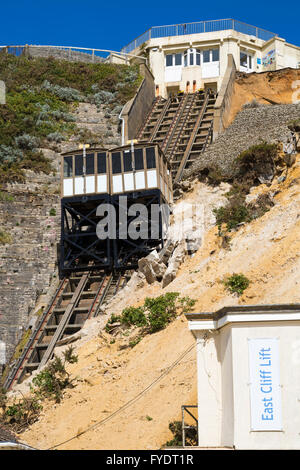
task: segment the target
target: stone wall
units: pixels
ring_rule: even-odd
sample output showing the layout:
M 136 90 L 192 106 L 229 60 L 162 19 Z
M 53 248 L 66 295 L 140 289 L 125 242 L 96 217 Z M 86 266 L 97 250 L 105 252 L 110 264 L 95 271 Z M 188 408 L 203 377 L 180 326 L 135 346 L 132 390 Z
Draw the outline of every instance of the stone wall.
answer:
M 251 146 L 256 145 L 265 141 L 269 143 L 276 142 L 282 142 L 291 137 L 291 132 L 287 126 L 288 122 L 300 118 L 300 104 L 284 104 L 280 105 L 258 105 L 254 107 L 246 107 L 238 114 L 232 124 L 221 134 L 216 139 L 193 165 L 190 169 L 184 172 L 184 178 L 198 175 L 203 170 L 209 168 L 215 169 L 224 175 L 230 177 L 234 174 L 234 160 L 242 151 L 246 150 Z
M 35 307 L 36 302 L 40 295 L 45 295 L 52 279 L 55 275 L 56 249 L 56 244 L 59 238 L 59 226 L 60 204 L 59 195 L 46 193 L 47 189 L 43 187 L 42 174 L 39 185 L 32 183 L 15 185 L 10 189 L 9 194 L 13 201 L 0 202 L 0 226 L 10 237 L 10 243 L 0 246 L 0 279 L 1 305 L 0 328 L 0 338 L 6 345 L 6 358 L 10 358 L 16 345 L 27 326 L 30 311 Z M 56 216 L 51 215 L 55 210 Z

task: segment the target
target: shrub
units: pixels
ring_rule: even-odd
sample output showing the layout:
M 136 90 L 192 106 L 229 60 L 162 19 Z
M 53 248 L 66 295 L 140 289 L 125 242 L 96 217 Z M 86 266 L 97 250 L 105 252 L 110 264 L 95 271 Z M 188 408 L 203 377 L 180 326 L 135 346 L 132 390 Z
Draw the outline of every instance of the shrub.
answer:
M 234 273 L 234 274 L 230 276 L 226 279 L 223 281 L 225 286 L 231 293 L 235 293 L 239 296 L 243 294 L 244 290 L 249 286 L 250 282 L 250 281 L 247 277 L 242 274 L 238 274 Z
M 51 208 L 49 212 L 49 215 L 52 216 L 56 216 L 56 212 L 55 208 Z
M 178 314 L 190 311 L 196 301 L 187 297 L 180 297 L 178 292 L 170 292 L 155 298 L 151 298 L 147 297 L 144 302 L 143 306 L 139 307 L 128 307 L 123 310 L 120 316 L 112 315 L 106 326 L 106 331 L 108 332 L 112 331 L 111 324 L 118 322 L 122 325 L 128 328 L 132 326 L 142 327 L 144 333 L 153 333 L 166 327 L 168 323 L 172 321 Z
M 240 223 L 252 220 L 251 219 L 248 210 L 246 206 L 232 203 L 228 203 L 230 205 L 221 207 L 217 209 L 213 209 L 216 219 L 216 223 L 219 230 L 219 235 L 221 232 L 221 228 L 222 224 L 226 224 L 226 229 L 229 231 L 236 228 Z
M 55 355 L 53 361 L 50 362 L 47 367 L 36 376 L 33 380 L 33 384 L 32 391 L 39 399 L 44 398 L 51 398 L 60 403 L 62 396 L 62 392 L 67 386 L 72 386 L 72 382 L 68 373 L 65 368 L 66 363 L 74 363 L 78 361 L 78 357 L 73 354 L 74 348 L 71 346 L 63 353 L 64 361 Z
M 37 152 L 38 151 L 30 151 L 28 152 L 27 152 L 24 158 L 20 163 L 20 167 L 24 169 L 29 169 L 37 173 L 42 172 L 46 174 L 50 174 L 53 169 L 51 165 L 50 160 L 46 157 L 44 155 L 41 151 Z
M 169 424 L 169 428 L 173 435 L 173 439 L 170 439 L 172 440 L 166 442 L 162 447 L 171 446 L 181 446 L 183 445 L 182 436 L 182 422 L 180 421 L 174 421 Z M 197 446 L 198 444 L 197 433 L 197 428 L 198 427 L 194 426 L 193 427 L 187 428 L 185 432 L 185 441 L 186 445 L 191 446 Z
M 84 96 L 76 89 L 69 87 L 62 87 L 58 85 L 54 85 L 49 82 L 50 81 L 45 80 L 42 85 L 42 89 L 43 88 L 56 96 L 61 99 L 68 102 L 80 101 L 84 101 Z
M 1 144 L 0 147 L 0 164 L 8 164 L 13 163 L 19 160 L 23 157 L 23 153 L 21 150 L 14 148 L 11 146 L 9 146 Z
M 278 153 L 278 144 L 269 144 L 263 141 L 263 143 L 253 146 L 248 149 L 240 154 L 236 159 L 236 163 L 238 166 L 239 171 L 239 175 L 246 177 L 247 179 L 251 181 L 252 185 L 260 183 L 262 178 L 272 179 L 274 175 L 275 171 L 275 159 Z
M 39 145 L 39 139 L 31 135 L 27 134 L 22 134 L 24 135 L 17 136 L 15 139 L 16 144 L 19 148 L 23 149 L 30 150 L 36 149 Z
M 7 406 L 5 403 L 0 421 L 2 421 L 4 425 L 9 425 L 15 432 L 19 433 L 23 432 L 26 428 L 35 422 L 38 418 L 40 411 L 42 407 L 37 398 L 33 397 L 29 397 L 18 401 L 16 399 L 11 405 Z
M 25 180 L 25 175 L 23 171 L 18 163 L 14 164 L 6 164 L 0 165 L 0 183 L 8 183 L 13 181 L 16 182 L 24 182 Z
M 89 99 L 90 103 L 100 106 L 102 104 L 107 104 L 111 103 L 115 100 L 115 96 L 114 93 L 108 92 L 110 91 L 101 90 L 96 93 L 92 95 L 89 96 Z
M 61 142 L 64 140 L 64 136 L 60 133 L 59 132 L 55 132 L 47 135 L 47 139 L 52 142 L 60 143 Z
M 125 308 L 122 312 L 121 321 L 124 325 L 129 326 L 133 325 L 138 326 L 144 326 L 147 324 L 147 320 L 144 311 L 142 307 L 135 308 L 133 307 L 127 307 L 129 308 Z

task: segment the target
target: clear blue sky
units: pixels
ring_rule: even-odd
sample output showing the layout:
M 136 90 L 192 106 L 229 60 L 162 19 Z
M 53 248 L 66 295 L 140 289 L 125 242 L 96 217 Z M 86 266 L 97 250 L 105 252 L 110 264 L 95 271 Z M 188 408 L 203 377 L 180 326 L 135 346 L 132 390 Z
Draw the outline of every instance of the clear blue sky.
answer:
M 286 8 L 270 0 L 258 0 L 234 2 L 216 0 L 209 2 L 194 1 L 164 0 L 157 1 L 133 0 L 122 1 L 116 0 L 53 0 L 49 1 L 25 0 L 16 0 L 8 2 L 1 2 L 1 16 L 0 45 L 34 44 L 51 45 L 67 45 L 105 49 L 118 50 L 123 46 L 152 26 L 174 24 L 226 18 L 233 18 L 275 32 L 292 44 L 300 45 L 299 23 L 300 13 L 300 1 L 286 2 Z M 186 5 L 186 9 L 181 6 Z

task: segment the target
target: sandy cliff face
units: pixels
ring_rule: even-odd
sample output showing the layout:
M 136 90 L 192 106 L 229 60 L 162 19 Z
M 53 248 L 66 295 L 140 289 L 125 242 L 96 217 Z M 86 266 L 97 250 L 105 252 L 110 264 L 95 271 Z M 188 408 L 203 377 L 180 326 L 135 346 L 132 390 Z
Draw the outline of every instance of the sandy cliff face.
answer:
M 43 449 L 57 446 L 61 449 L 157 449 L 172 436 L 167 427 L 172 420 L 179 419 L 181 404 L 196 404 L 196 374 L 195 347 L 188 351 L 195 342 L 187 327 L 187 322 L 183 316 L 178 318 L 164 330 L 146 337 L 134 348 L 123 349 L 121 339 L 110 345 L 111 337 L 101 330 L 109 313 L 118 313 L 127 305 L 140 305 L 146 296 L 155 296 L 168 291 L 176 291 L 196 299 L 195 312 L 214 311 L 226 305 L 243 304 L 299 303 L 300 240 L 300 154 L 296 162 L 289 170 L 286 181 L 279 183 L 277 177 L 269 188 L 264 185 L 254 188 L 252 194 L 270 191 L 274 194 L 275 205 L 260 218 L 242 226 L 237 232 L 233 232 L 230 249 L 223 249 L 213 222 L 212 205 L 222 198 L 222 190 L 197 183 L 191 193 L 185 196 L 198 203 L 206 190 L 206 200 L 211 201 L 206 207 L 206 227 L 202 245 L 193 257 L 187 257 L 173 282 L 163 290 L 160 283 L 135 285 L 131 291 L 127 290 L 109 305 L 103 318 L 91 320 L 87 326 L 88 335 L 77 343 L 78 363 L 68 367 L 73 377 L 77 377 L 75 388 L 67 390 L 61 404 L 46 403 L 40 419 L 21 436 L 30 445 Z M 221 281 L 223 277 L 234 272 L 242 273 L 250 279 L 250 285 L 240 298 L 228 293 Z M 130 405 L 111 417 L 111 415 L 132 400 Z M 96 426 L 81 434 L 91 426 Z

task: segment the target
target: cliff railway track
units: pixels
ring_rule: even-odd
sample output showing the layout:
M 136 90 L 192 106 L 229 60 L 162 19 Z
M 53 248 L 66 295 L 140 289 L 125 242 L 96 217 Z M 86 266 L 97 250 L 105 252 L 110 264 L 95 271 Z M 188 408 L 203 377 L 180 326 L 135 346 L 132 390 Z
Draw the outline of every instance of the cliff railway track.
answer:
M 55 347 L 63 343 L 67 337 L 79 331 L 87 319 L 98 316 L 102 305 L 109 300 L 121 289 L 126 285 L 132 273 L 131 271 L 118 272 L 112 271 L 91 270 L 87 272 L 76 272 L 62 279 L 53 297 L 33 329 L 31 336 L 21 355 L 10 371 L 3 385 L 6 390 L 10 390 L 14 385 L 21 382 L 35 370 L 39 370 L 53 357 Z

